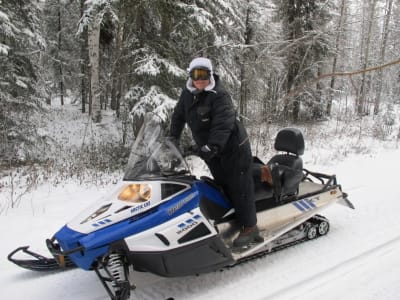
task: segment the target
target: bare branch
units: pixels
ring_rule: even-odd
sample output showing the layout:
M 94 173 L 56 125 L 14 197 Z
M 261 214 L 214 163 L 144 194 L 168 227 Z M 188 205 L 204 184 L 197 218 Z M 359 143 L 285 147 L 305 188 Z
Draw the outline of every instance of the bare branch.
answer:
M 301 93 L 308 87 L 326 78 L 331 77 L 339 76 L 344 77 L 346 76 L 351 77 L 355 75 L 381 70 L 395 65 L 400 64 L 400 59 L 381 65 L 355 71 L 343 72 L 337 72 L 333 73 L 323 74 L 313 79 L 308 81 L 292 90 L 288 93 L 282 98 L 280 100 L 282 101 L 287 99 L 288 98 L 299 95 Z

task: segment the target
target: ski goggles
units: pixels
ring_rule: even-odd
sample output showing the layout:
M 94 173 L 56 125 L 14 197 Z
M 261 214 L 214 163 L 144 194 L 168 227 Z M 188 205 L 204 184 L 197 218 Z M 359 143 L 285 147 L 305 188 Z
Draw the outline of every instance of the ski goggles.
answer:
M 206 80 L 210 79 L 211 73 L 209 70 L 203 69 L 194 69 L 190 71 L 190 78 L 195 81 L 198 80 Z

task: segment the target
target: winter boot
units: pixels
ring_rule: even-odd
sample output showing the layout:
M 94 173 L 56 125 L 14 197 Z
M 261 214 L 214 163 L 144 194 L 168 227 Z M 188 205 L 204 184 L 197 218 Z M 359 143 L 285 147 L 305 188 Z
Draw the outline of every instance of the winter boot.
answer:
M 251 227 L 243 227 L 240 232 L 238 237 L 233 241 L 233 245 L 236 249 L 237 248 L 243 247 L 255 242 L 258 243 L 263 242 L 264 238 L 260 236 L 259 231 L 257 226 L 253 226 Z

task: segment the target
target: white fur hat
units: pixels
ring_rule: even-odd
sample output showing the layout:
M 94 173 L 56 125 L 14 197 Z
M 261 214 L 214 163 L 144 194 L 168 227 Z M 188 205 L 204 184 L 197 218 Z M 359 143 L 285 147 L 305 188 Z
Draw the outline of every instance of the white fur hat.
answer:
M 189 74 L 193 69 L 198 68 L 204 68 L 210 71 L 211 76 L 210 77 L 210 84 L 204 89 L 207 91 L 213 91 L 214 88 L 216 83 L 213 74 L 212 64 L 210 60 L 206 58 L 202 57 L 198 57 L 194 59 L 193 59 L 190 64 L 188 70 Z M 196 89 L 193 85 L 193 80 L 189 77 L 186 84 L 187 89 L 192 92 L 192 93 L 196 91 Z
M 190 63 L 188 71 L 189 72 L 196 68 L 204 68 L 208 70 L 210 70 L 211 74 L 213 73 L 213 70 L 211 61 L 207 58 L 202 57 L 198 57 L 194 59 Z

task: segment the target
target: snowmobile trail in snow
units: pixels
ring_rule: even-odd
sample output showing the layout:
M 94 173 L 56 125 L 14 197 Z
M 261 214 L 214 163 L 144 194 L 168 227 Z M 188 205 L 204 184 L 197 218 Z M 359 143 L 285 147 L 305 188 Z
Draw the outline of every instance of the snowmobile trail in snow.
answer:
M 321 288 L 323 286 L 334 286 L 336 281 L 341 279 L 344 276 L 373 262 L 387 255 L 391 255 L 400 251 L 400 235 L 395 238 L 384 243 L 371 248 L 355 256 L 349 258 L 339 263 L 312 275 L 295 282 L 293 282 L 288 285 L 281 287 L 282 288 L 263 299 L 289 299 L 302 298 L 315 299 L 310 297 L 310 293 L 314 293 L 317 288 Z

